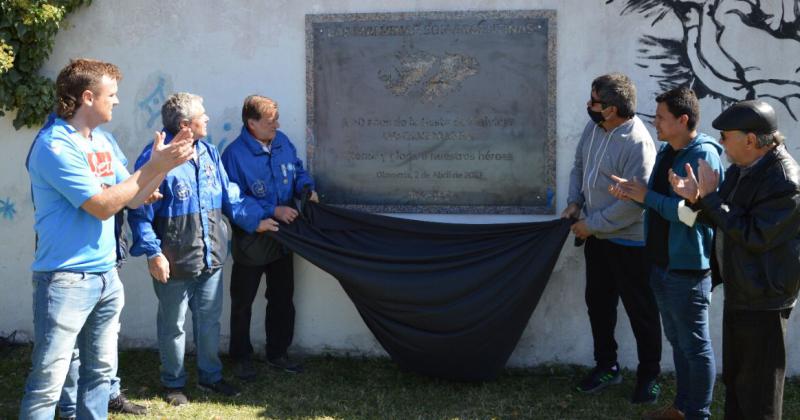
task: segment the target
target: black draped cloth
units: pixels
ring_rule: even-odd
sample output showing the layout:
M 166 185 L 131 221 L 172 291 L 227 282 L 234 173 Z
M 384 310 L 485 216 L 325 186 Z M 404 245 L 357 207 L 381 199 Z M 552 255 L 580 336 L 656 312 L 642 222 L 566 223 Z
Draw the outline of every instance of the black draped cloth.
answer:
M 291 225 L 282 225 L 274 237 L 283 244 L 338 279 L 370 330 L 395 362 L 405 369 L 437 377 L 460 380 L 492 380 L 505 366 L 543 292 L 569 230 L 569 222 L 565 220 L 531 223 L 475 225 L 423 222 L 358 212 L 309 202 L 300 216 Z

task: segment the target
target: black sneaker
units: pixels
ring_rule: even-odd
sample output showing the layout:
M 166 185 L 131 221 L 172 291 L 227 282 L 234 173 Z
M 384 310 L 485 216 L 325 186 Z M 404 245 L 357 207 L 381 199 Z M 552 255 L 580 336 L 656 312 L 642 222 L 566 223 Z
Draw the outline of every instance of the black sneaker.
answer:
M 129 401 L 123 393 L 120 393 L 117 397 L 109 400 L 108 407 L 109 412 L 122 414 L 143 415 L 147 414 L 147 407 Z
M 188 404 L 189 400 L 184 393 L 184 388 L 165 388 L 164 394 L 164 398 L 167 403 L 173 406 L 180 406 Z
M 277 358 L 268 359 L 267 364 L 272 367 L 277 369 L 281 369 L 288 373 L 298 374 L 304 372 L 304 369 L 301 363 L 292 361 L 286 354 Z
M 198 388 L 205 391 L 209 392 L 213 392 L 227 397 L 235 397 L 240 395 L 241 393 L 240 389 L 228 383 L 223 380 L 217 382 L 212 384 L 208 384 L 198 383 Z
M 577 385 L 576 390 L 585 393 L 595 393 L 611 385 L 617 384 L 621 383 L 622 379 L 619 366 L 616 364 L 609 368 L 602 368 L 596 367 Z
M 246 381 L 250 381 L 254 380 L 257 376 L 257 372 L 254 365 L 250 359 L 242 359 L 234 362 L 233 370 L 234 376 L 242 380 Z
M 660 394 L 661 389 L 655 378 L 648 380 L 638 380 L 631 399 L 632 403 L 639 404 L 656 403 Z

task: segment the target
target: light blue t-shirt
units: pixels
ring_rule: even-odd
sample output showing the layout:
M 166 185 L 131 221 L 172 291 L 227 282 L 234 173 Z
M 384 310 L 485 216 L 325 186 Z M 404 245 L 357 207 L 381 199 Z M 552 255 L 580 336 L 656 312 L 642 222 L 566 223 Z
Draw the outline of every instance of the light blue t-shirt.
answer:
M 32 271 L 43 271 L 106 272 L 116 266 L 116 243 L 114 235 L 114 217 L 101 221 L 80 208 L 84 202 L 107 187 L 114 185 L 129 177 L 129 173 L 116 155 L 110 134 L 100 129 L 93 129 L 90 140 L 85 138 L 64 120 L 56 119 L 54 123 L 39 133 L 31 150 L 28 167 L 35 210 L 35 229 L 37 236 L 37 246 Z

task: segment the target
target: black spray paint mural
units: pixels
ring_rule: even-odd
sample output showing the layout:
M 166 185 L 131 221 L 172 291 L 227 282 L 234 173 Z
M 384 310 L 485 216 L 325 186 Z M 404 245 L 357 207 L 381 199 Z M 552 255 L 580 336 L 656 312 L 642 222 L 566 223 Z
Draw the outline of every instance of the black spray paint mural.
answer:
M 653 27 L 662 20 L 675 19 L 682 24 L 682 38 L 669 38 L 646 34 L 640 38 L 639 61 L 637 65 L 651 72 L 650 76 L 659 79 L 659 87 L 665 90 L 681 85 L 689 85 L 702 98 L 720 99 L 722 108 L 738 100 L 761 98 L 772 102 L 774 106 L 782 106 L 796 122 L 800 117 L 800 0 L 606 0 L 606 4 L 614 3 L 622 5 L 621 14 L 637 13 L 650 20 Z

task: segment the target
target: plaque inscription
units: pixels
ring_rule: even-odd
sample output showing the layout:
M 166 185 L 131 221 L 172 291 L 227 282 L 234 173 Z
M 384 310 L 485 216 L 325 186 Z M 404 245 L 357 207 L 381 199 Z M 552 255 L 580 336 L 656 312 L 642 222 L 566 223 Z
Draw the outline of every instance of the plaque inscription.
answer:
M 306 15 L 308 111 L 308 164 L 324 202 L 376 212 L 433 213 L 554 213 L 555 179 L 555 11 L 498 11 L 320 15 Z

